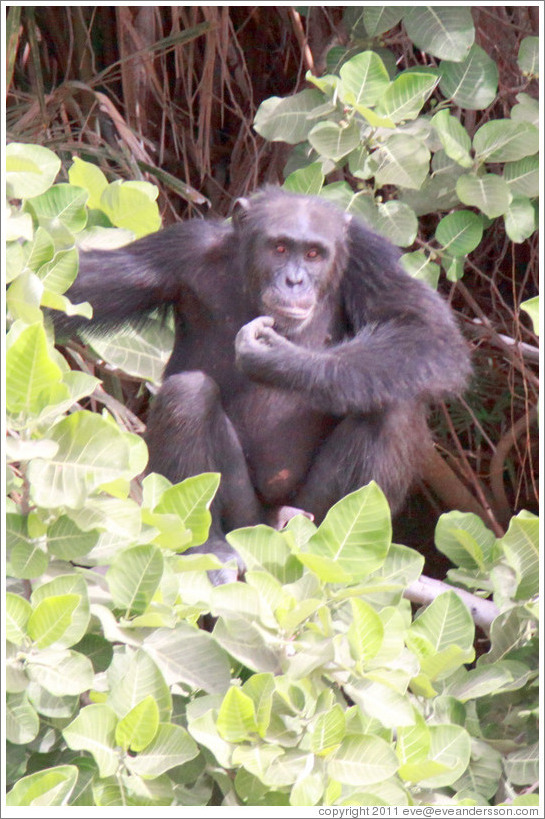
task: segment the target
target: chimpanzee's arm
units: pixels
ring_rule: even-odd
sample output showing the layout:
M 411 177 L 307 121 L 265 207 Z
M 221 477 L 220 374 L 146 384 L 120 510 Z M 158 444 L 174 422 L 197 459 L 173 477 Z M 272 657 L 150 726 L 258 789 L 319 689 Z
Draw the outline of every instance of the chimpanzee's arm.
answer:
M 181 286 L 198 280 L 201 265 L 212 247 L 222 241 L 225 231 L 221 223 L 192 220 L 169 227 L 118 249 L 106 251 L 94 250 L 80 253 L 80 263 L 78 277 L 65 295 L 74 303 L 89 301 L 94 309 L 92 321 L 78 317 L 69 317 L 55 311 L 54 318 L 55 326 L 62 331 L 72 332 L 80 327 L 92 326 L 99 329 L 106 329 L 144 316 L 156 307 L 173 303 L 179 296 Z

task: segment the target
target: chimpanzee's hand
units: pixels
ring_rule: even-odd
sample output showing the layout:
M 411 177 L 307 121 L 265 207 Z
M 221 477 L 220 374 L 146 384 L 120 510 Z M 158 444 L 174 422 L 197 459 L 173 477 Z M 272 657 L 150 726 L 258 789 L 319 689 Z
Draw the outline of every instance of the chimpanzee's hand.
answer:
M 295 346 L 276 332 L 273 327 L 274 319 L 268 316 L 261 316 L 249 322 L 240 329 L 235 340 L 236 363 L 238 368 L 247 375 L 251 377 L 261 378 L 274 377 L 277 373 L 283 359 L 289 356 Z

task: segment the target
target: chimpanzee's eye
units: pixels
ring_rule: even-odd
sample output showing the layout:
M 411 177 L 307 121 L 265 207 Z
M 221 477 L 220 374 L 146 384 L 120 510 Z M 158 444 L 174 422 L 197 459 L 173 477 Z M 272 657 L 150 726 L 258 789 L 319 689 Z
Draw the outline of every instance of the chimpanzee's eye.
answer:
M 282 254 L 286 252 L 286 247 L 284 244 L 280 243 L 278 243 L 275 248 L 276 253 Z
M 319 258 L 321 254 L 320 253 L 316 248 L 311 248 L 313 249 L 308 250 L 306 254 L 306 257 L 310 260 L 315 260 Z

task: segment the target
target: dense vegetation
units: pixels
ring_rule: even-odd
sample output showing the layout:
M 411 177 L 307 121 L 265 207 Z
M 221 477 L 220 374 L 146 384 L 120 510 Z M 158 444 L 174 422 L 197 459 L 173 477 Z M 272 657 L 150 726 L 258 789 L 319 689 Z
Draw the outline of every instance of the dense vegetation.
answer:
M 8 16 L 8 317 L 6 399 L 8 418 L 7 773 L 9 805 L 438 805 L 537 804 L 538 544 L 536 487 L 538 106 L 537 27 L 533 7 L 304 7 L 48 7 L 11 7 Z M 64 294 L 77 273 L 79 247 L 115 247 L 180 217 L 213 209 L 226 214 L 229 202 L 265 180 L 330 197 L 406 249 L 402 260 L 411 274 L 424 277 L 451 299 L 474 349 L 475 383 L 463 403 L 440 409 L 433 421 L 439 445 L 409 523 L 439 516 L 433 538 L 443 564 L 428 553 L 427 572 L 447 578 L 451 585 L 492 601 L 473 618 L 457 592 L 445 590 L 424 609 L 411 604 L 425 563 L 419 552 L 393 541 L 389 510 L 380 489 L 372 483 L 337 504 L 319 528 L 297 516 L 282 533 L 261 525 L 229 536 L 248 566 L 245 582 L 213 588 L 206 577 L 214 557 L 182 555 L 183 548 L 205 541 L 218 475 L 201 475 L 174 486 L 156 474 L 140 479 L 148 455 L 141 437 L 147 404 L 172 343 L 168 320 L 103 338 L 87 337 L 57 349 L 44 307 L 89 314 L 89 305 L 71 305 Z

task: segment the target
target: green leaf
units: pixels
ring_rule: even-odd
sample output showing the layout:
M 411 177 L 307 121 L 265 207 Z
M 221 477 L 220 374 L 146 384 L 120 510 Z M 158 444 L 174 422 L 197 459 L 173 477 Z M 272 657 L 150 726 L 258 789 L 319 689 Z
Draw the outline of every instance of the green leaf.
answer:
M 382 96 L 376 108 L 376 113 L 397 123 L 402 121 L 415 119 L 420 112 L 425 102 L 433 91 L 438 81 L 438 77 L 434 74 L 427 74 L 408 71 L 399 76 L 391 83 Z
M 230 666 L 228 656 L 212 637 L 205 631 L 193 627 L 182 621 L 173 629 L 157 629 L 145 639 L 143 646 L 148 655 L 154 660 L 169 685 L 182 682 L 196 689 L 202 689 L 210 693 L 222 693 L 228 688 L 230 680 Z
M 329 758 L 327 765 L 328 774 L 333 779 L 351 786 L 365 786 L 384 781 L 394 775 L 399 767 L 399 763 L 391 746 L 383 739 L 377 736 L 365 735 L 367 736 L 349 735 L 343 741 L 341 745 Z
M 515 598 L 519 600 L 527 600 L 539 592 L 539 518 L 528 511 L 523 510 L 516 517 L 512 518 L 507 532 L 498 542 L 506 557 L 508 563 L 515 571 L 518 585 Z
M 29 658 L 27 665 L 27 672 L 31 680 L 37 683 L 54 696 L 61 697 L 78 695 L 91 688 L 94 677 L 93 667 L 89 659 L 73 650 L 60 650 L 56 648 L 43 650 Z
M 539 133 L 537 128 L 529 123 L 523 122 L 517 122 L 507 119 L 500 119 L 487 122 L 479 128 L 474 137 L 473 142 L 476 158 L 481 161 L 492 162 L 504 162 L 517 160 L 530 155 L 536 154 L 539 149 Z
M 471 752 L 471 738 L 465 729 L 457 725 L 442 724 L 444 725 L 430 725 L 429 729 L 431 742 L 429 756 L 431 761 L 445 768 L 444 772 L 419 779 L 419 788 L 439 788 L 449 786 L 461 776 L 469 764 Z
M 430 156 L 429 150 L 423 143 L 411 136 L 404 134 L 396 134 L 390 138 L 373 153 L 372 158 L 376 165 L 375 175 L 377 187 L 390 184 L 405 188 L 420 188 L 428 173 Z
M 472 571 L 479 569 L 483 571 L 489 570 L 492 566 L 496 557 L 495 545 L 496 541 L 494 534 L 486 527 L 481 519 L 476 514 L 453 511 L 440 516 L 435 531 L 435 543 L 438 550 L 444 554 L 456 565 Z
M 38 275 L 45 289 L 54 293 L 61 294 L 67 290 L 76 278 L 78 270 L 78 251 L 74 248 L 56 253 L 53 259 L 40 267 L 38 271 Z
M 50 235 L 43 227 L 38 227 L 35 234 L 34 239 L 30 247 L 28 256 L 26 260 L 26 267 L 35 272 L 36 272 L 44 265 L 52 260 L 55 253 L 55 247 Z
M 128 182 L 115 181 L 106 187 L 101 195 L 100 206 L 115 227 L 131 229 L 137 239 L 160 229 L 161 219 L 157 204 L 147 193 Z
M 320 756 L 328 756 L 342 741 L 346 733 L 346 721 L 345 714 L 341 706 L 337 703 L 329 711 L 319 714 L 309 728 L 311 735 L 311 748 L 312 752 Z
M 317 531 L 308 542 L 307 551 L 297 554 L 298 559 L 326 582 L 343 582 L 347 580 L 364 578 L 382 564 L 387 553 L 391 542 L 391 520 L 388 505 L 382 492 L 376 483 L 372 483 L 348 495 L 331 508 Z
M 440 269 L 439 265 L 432 261 L 425 255 L 423 251 L 416 251 L 411 253 L 406 253 L 402 255 L 400 260 L 403 267 L 410 275 L 427 283 L 434 289 L 436 289 L 439 281 Z
M 462 210 L 446 215 L 439 223 L 436 230 L 436 239 L 451 256 L 465 256 L 477 247 L 481 241 L 483 230 L 482 219 L 477 215 L 469 211 Z
M 8 349 L 6 355 L 6 403 L 8 410 L 14 413 L 23 412 L 30 414 L 37 412 L 41 408 L 40 393 L 53 382 L 61 381 L 62 372 L 50 353 L 50 349 L 43 324 L 39 323 L 24 328 Z
M 33 741 L 38 734 L 40 726 L 40 720 L 35 710 L 28 700 L 27 692 L 23 691 L 19 693 L 8 693 L 6 699 L 5 720 L 7 740 L 18 745 L 24 745 Z
M 344 157 L 359 145 L 360 141 L 360 131 L 356 123 L 353 120 L 350 124 L 344 127 L 334 122 L 321 122 L 314 126 L 308 135 L 308 139 L 313 148 L 322 156 L 337 161 Z
M 119 429 L 97 414 L 87 411 L 77 411 L 59 422 L 51 431 L 50 438 L 58 444 L 57 456 L 49 460 L 36 459 L 29 464 L 29 479 L 32 485 L 31 491 L 34 501 L 45 508 L 58 507 L 78 508 L 82 506 L 90 493 L 103 484 L 123 476 L 132 477 L 129 467 L 130 448 L 127 440 Z
M 503 176 L 513 194 L 532 198 L 539 196 L 539 157 L 534 155 L 504 164 Z
M 71 519 L 67 515 L 62 515 L 48 528 L 47 535 L 47 547 L 49 552 L 62 560 L 68 561 L 87 553 L 96 545 L 99 536 L 97 531 L 82 532 Z
M 441 76 L 439 87 L 443 95 L 461 108 L 466 108 L 470 110 L 481 110 L 487 108 L 493 101 L 496 96 L 498 87 L 498 69 L 496 64 L 480 46 L 473 45 L 467 57 L 461 62 L 442 61 L 441 66 Z
M 446 154 L 461 166 L 467 168 L 471 167 L 473 163 L 470 153 L 471 145 L 471 138 L 464 127 L 459 120 L 444 109 L 436 114 L 431 120 L 431 124 L 435 129 L 440 139 Z
M 61 167 L 61 160 L 50 150 L 44 146 L 12 142 L 5 148 L 6 166 L 6 190 L 8 198 L 23 199 L 40 195 L 51 186 Z
M 147 778 L 155 778 L 172 768 L 180 766 L 195 758 L 199 753 L 199 748 L 184 728 L 174 724 L 160 723 L 153 739 L 142 752 L 135 757 L 127 757 L 126 762 L 127 766 L 134 774 Z
M 18 646 L 22 644 L 26 637 L 27 625 L 30 616 L 32 612 L 32 608 L 29 602 L 19 595 L 7 592 L 5 603 L 6 607 L 5 612 L 6 615 L 5 624 L 6 639 Z
M 242 688 L 243 692 L 251 698 L 254 704 L 256 723 L 259 735 L 263 737 L 270 723 L 273 695 L 275 688 L 273 675 L 269 673 L 258 673 L 251 676 L 244 684 Z
M 352 619 L 347 634 L 352 653 L 356 660 L 365 662 L 375 656 L 381 648 L 384 636 L 384 630 L 382 622 L 376 611 L 367 603 L 360 599 L 351 599 Z
M 384 203 L 379 203 L 377 211 L 377 215 L 373 227 L 378 233 L 387 238 L 394 244 L 403 247 L 412 245 L 416 237 L 418 226 L 416 215 L 410 206 L 403 202 L 396 200 L 391 200 Z
M 78 768 L 74 765 L 62 765 L 35 772 L 17 781 L 6 797 L 6 806 L 30 806 L 37 807 L 62 806 L 67 805 L 76 784 L 78 776 Z
M 73 244 L 75 234 L 83 230 L 87 221 L 87 213 L 85 207 L 88 196 L 87 191 L 65 183 L 58 183 L 39 196 L 27 201 L 26 207 L 31 211 L 37 221 L 51 236 L 56 243 L 67 245 Z
M 115 606 L 125 610 L 125 615 L 129 617 L 143 613 L 147 608 L 159 585 L 163 572 L 163 557 L 159 548 L 150 544 L 136 547 L 122 551 L 114 560 L 107 572 L 106 577 Z
M 158 707 L 160 721 L 169 721 L 172 710 L 172 699 L 169 688 L 158 666 L 145 650 L 140 649 L 127 656 L 118 655 L 117 662 L 115 657 L 108 671 L 109 687 L 108 704 L 120 718 L 124 717 L 129 711 L 149 695 L 154 699 Z M 152 637 L 162 629 L 158 629 L 152 633 Z
M 283 188 L 287 190 L 305 195 L 318 195 L 323 187 L 324 177 L 321 162 L 315 162 L 305 167 L 297 170 L 288 175 L 284 183 Z
M 250 738 L 254 734 L 258 733 L 254 704 L 251 698 L 236 686 L 232 686 L 226 693 L 219 710 L 216 724 L 221 737 L 229 742 L 241 742 Z
M 473 647 L 475 627 L 470 613 L 465 605 L 453 590 L 438 595 L 411 625 L 407 637 L 420 637 L 427 641 L 431 647 L 432 651 L 439 652 L 452 646 L 456 646 L 466 652 L 472 651 Z M 418 656 L 423 656 L 421 652 L 417 650 Z
M 408 36 L 418 48 L 443 60 L 450 60 L 459 62 L 466 57 L 475 39 L 475 31 L 470 7 L 450 6 L 412 6 L 409 11 L 402 17 Z
M 301 92 L 286 98 L 273 97 L 266 100 L 261 104 L 255 116 L 254 125 L 255 130 L 264 138 L 271 141 L 284 141 L 290 144 L 296 144 L 306 139 L 313 126 L 313 121 L 307 116 L 311 111 L 322 104 L 324 100 L 323 94 L 319 91 L 314 89 L 306 89 Z
M 537 742 L 528 746 L 512 752 L 504 760 L 504 765 L 505 773 L 509 781 L 514 785 L 532 785 L 539 780 L 539 764 L 540 760 L 539 751 L 539 745 Z
M 80 597 L 75 594 L 66 594 L 47 598 L 38 603 L 29 619 L 28 626 L 28 634 L 36 644 L 38 648 L 44 648 L 51 645 L 61 638 L 71 624 L 72 614 L 80 601 Z
M 382 60 L 374 51 L 365 51 L 356 55 L 342 65 L 340 72 L 342 84 L 340 91 L 342 100 L 351 105 L 357 105 L 372 106 L 381 98 L 390 84 L 389 76 Z
M 460 199 L 464 204 L 479 208 L 489 218 L 497 217 L 507 212 L 512 199 L 512 195 L 506 182 L 498 175 L 491 173 L 480 176 L 466 174 L 457 179 L 456 190 Z
M 530 36 L 524 38 L 521 42 L 519 49 L 517 60 L 520 69 L 523 75 L 532 78 L 539 78 L 539 37 L 535 36 Z
M 508 209 L 504 216 L 506 232 L 511 240 L 516 243 L 521 243 L 531 236 L 537 228 L 536 217 L 536 212 L 532 204 L 528 198 L 524 196 L 514 196 Z
M 117 772 L 119 765 L 119 759 L 115 749 L 115 731 L 117 720 L 115 712 L 107 704 L 94 704 L 82 708 L 79 714 L 62 732 L 64 738 L 69 748 L 73 750 L 81 750 L 89 752 L 93 757 L 99 769 L 99 774 L 101 778 L 112 776 Z
M 500 661 L 480 666 L 470 670 L 462 677 L 450 685 L 446 689 L 449 695 L 454 697 L 461 702 L 466 702 L 473 699 L 499 693 L 503 691 L 511 691 L 524 686 L 532 674 L 532 670 L 528 668 L 525 664 L 512 661 Z
M 73 163 L 68 172 L 70 183 L 87 191 L 89 195 L 87 205 L 89 209 L 101 209 L 100 201 L 102 193 L 108 185 L 108 180 L 99 167 L 78 157 L 73 157 Z
M 164 492 L 160 501 L 153 510 L 156 513 L 177 515 L 187 529 L 191 530 L 193 538 L 188 546 L 200 545 L 205 542 L 208 536 L 211 521 L 210 506 L 219 485 L 220 477 L 219 473 L 204 473 L 197 476 L 191 477 L 168 489 Z
M 121 746 L 126 751 L 141 752 L 148 746 L 153 739 L 157 731 L 159 723 L 159 712 L 157 704 L 152 696 L 148 695 L 128 712 L 117 724 L 115 731 L 115 738 L 116 744 Z
M 394 27 L 403 17 L 403 7 L 381 6 L 363 6 L 363 21 L 367 34 L 371 37 L 377 37 Z

